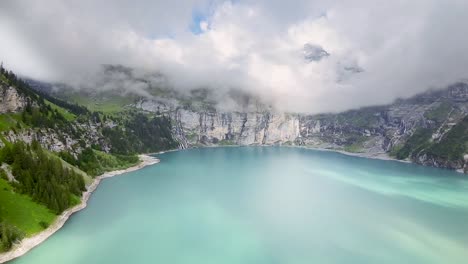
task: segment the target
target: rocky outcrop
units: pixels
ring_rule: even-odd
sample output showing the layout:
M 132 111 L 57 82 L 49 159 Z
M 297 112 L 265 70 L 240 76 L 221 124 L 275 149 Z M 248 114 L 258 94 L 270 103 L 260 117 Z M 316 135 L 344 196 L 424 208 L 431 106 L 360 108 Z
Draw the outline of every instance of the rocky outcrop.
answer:
M 4 163 L 2 163 L 0 167 L 0 169 L 2 169 L 5 173 L 7 177 L 8 181 L 13 182 L 17 182 L 17 181 L 13 175 L 11 171 L 11 170 L 10 166 Z
M 25 127 L 3 131 L 0 135 L 0 137 L 9 142 L 13 142 L 22 141 L 29 144 L 34 140 L 38 141 L 43 148 L 56 152 L 67 151 L 75 155 L 81 152 L 84 148 L 89 147 L 94 144 L 101 146 L 104 151 L 109 150 L 110 146 L 101 132 L 103 127 L 107 127 L 111 128 L 116 125 L 110 120 L 102 124 L 89 120 L 82 122 L 76 122 L 70 123 L 68 129 L 48 128 L 35 128 Z M 4 83 L 0 83 L 0 114 L 21 113 L 29 104 L 33 107 L 37 107 L 37 103 L 24 93 L 12 86 L 8 86 Z M 10 116 L 10 121 L 20 123 Z M 0 140 L 0 148 L 4 145 L 3 140 Z
M 454 161 L 449 160 L 440 158 L 440 157 L 429 155 L 425 153 L 421 154 L 423 155 L 419 155 L 415 156 L 415 162 L 422 165 L 435 167 L 446 168 L 455 169 L 461 172 L 467 172 L 466 169 L 467 163 L 468 165 L 467 159 L 458 160 Z
M 24 129 L 19 131 L 13 130 L 6 132 L 3 136 L 7 141 L 12 142 L 22 141 L 29 144 L 34 140 L 38 141 L 41 145 L 44 148 L 54 152 L 68 151 L 73 154 L 78 154 L 85 148 L 94 145 L 100 145 L 107 152 L 111 147 L 99 130 L 100 124 L 90 123 L 75 123 L 74 125 L 76 130 L 81 131 L 76 135 L 72 135 L 63 131 L 48 128 Z
M 18 92 L 15 88 L 0 84 L 0 114 L 2 113 L 17 112 L 23 110 L 27 103 L 26 97 L 22 96 Z

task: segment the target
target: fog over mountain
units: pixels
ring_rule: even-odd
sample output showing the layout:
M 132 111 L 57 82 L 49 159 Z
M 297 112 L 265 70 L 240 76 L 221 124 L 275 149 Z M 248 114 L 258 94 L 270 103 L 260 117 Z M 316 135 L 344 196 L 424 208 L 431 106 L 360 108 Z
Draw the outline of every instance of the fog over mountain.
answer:
M 119 64 L 134 68 L 143 76 L 162 75 L 172 87 L 183 91 L 206 86 L 221 92 L 240 89 L 263 98 L 281 110 L 312 113 L 344 110 L 369 105 L 388 103 L 399 97 L 407 97 L 431 88 L 443 87 L 468 77 L 468 27 L 465 22 L 468 2 L 461 0 L 372 1 L 368 0 L 346 1 L 335 0 L 283 1 L 276 0 L 242 1 L 192 0 L 182 2 L 138 0 L 134 1 L 50 0 L 39 1 L 3 0 L 0 4 L 0 58 L 6 66 L 23 75 L 44 81 L 63 82 L 85 89 L 109 89 L 109 83 L 99 82 L 103 64 Z M 145 96 L 144 84 L 118 80 L 124 87 Z

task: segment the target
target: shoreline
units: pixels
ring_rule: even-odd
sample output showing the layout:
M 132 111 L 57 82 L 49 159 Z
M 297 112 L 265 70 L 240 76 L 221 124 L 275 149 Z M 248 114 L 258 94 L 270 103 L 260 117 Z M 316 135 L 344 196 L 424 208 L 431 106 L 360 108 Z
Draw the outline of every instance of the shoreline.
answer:
M 399 162 L 425 166 L 420 164 L 415 163 L 409 160 L 401 160 L 391 157 L 387 153 L 383 152 L 374 153 L 356 152 L 348 152 L 344 150 L 339 149 L 325 148 L 311 146 L 301 145 L 294 145 L 272 144 L 265 144 L 263 145 L 217 145 L 197 146 L 191 147 L 186 149 L 211 148 L 236 147 L 278 147 L 295 148 L 312 150 L 328 152 L 333 152 L 338 153 L 349 156 L 364 158 Z M 156 153 L 151 154 L 162 154 L 166 152 L 177 151 L 183 149 L 173 149 L 175 150 L 164 151 Z
M 184 149 L 174 149 L 147 154 L 150 155 L 155 155 L 162 154 L 170 152 L 193 149 L 213 148 L 234 147 L 280 147 L 295 148 L 312 150 L 319 151 L 329 152 L 333 152 L 348 156 L 355 157 L 370 159 L 387 161 L 391 161 L 420 166 L 451 171 L 465 175 L 468 175 L 461 169 L 452 169 L 440 167 L 430 166 L 419 164 L 407 159 L 401 160 L 394 158 L 390 156 L 385 152 L 376 152 L 372 153 L 360 152 L 348 152 L 344 150 L 338 149 L 324 148 L 311 146 L 295 145 L 269 144 L 263 145 L 214 145 L 198 146 L 194 146 Z
M 336 152 L 344 155 L 363 158 L 380 160 L 389 161 L 393 161 L 420 166 L 425 167 L 446 170 L 451 171 L 465 175 L 468 173 L 465 173 L 463 169 L 453 169 L 441 167 L 430 166 L 416 163 L 412 161 L 407 159 L 401 160 L 394 158 L 390 156 L 386 153 L 374 153 L 376 154 L 368 153 L 364 153 L 356 152 L 358 153 L 349 152 L 342 150 L 329 149 L 312 147 L 302 146 L 292 146 L 290 147 L 295 147 L 316 150 L 321 151 L 332 152 Z
M 408 160 L 401 160 L 394 158 L 393 158 L 386 153 L 383 152 L 379 153 L 375 153 L 353 152 L 348 152 L 343 150 L 335 149 L 320 148 L 316 147 L 300 146 L 289 146 L 295 148 L 300 148 L 329 152 L 334 152 L 349 156 L 373 159 L 391 161 L 395 161 L 405 163 L 420 165 L 420 164 L 415 163 Z
M 46 240 L 56 232 L 60 230 L 68 219 L 75 213 L 80 211 L 85 208 L 86 208 L 88 200 L 91 195 L 97 188 L 102 180 L 108 178 L 129 172 L 135 171 L 147 166 L 159 163 L 159 159 L 145 154 L 139 155 L 140 162 L 136 165 L 126 169 L 111 171 L 96 177 L 92 183 L 88 186 L 86 191 L 83 194 L 80 204 L 66 210 L 61 214 L 57 216 L 57 219 L 46 229 L 30 237 L 26 237 L 19 243 L 13 246 L 11 250 L 0 254 L 0 263 L 4 263 L 10 261 L 23 255 Z

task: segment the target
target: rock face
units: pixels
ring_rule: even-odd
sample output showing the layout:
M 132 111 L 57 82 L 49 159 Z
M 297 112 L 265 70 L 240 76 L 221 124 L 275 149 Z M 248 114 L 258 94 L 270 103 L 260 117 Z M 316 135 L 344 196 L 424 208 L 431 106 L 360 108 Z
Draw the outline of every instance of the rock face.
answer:
M 7 131 L 3 136 L 7 141 L 12 142 L 22 141 L 29 144 L 34 140 L 38 141 L 43 148 L 54 152 L 67 151 L 75 155 L 81 152 L 84 148 L 92 146 L 93 144 L 101 146 L 104 150 L 109 150 L 111 146 L 109 144 L 104 138 L 104 137 L 98 130 L 99 124 L 89 122 L 87 123 L 76 123 L 75 126 L 79 131 L 80 136 L 72 135 L 62 131 L 58 131 L 49 128 L 33 129 L 32 128 L 19 131 Z
M 16 89 L 12 87 L 8 87 L 0 84 L 0 114 L 2 113 L 15 112 L 21 111 L 26 106 L 27 102 L 25 97 L 19 94 L 17 90 Z
M 337 114 L 311 115 L 306 115 L 283 113 L 277 113 L 269 111 L 257 112 L 225 112 L 212 109 L 193 109 L 181 107 L 175 104 L 165 104 L 158 101 L 145 100 L 138 102 L 135 106 L 146 111 L 153 112 L 160 111 L 172 116 L 174 137 L 179 141 L 181 149 L 196 146 L 231 145 L 262 145 L 285 144 L 347 151 L 373 157 L 389 157 L 390 153 L 405 145 L 414 133 L 419 130 L 424 129 L 431 132 L 429 143 L 438 143 L 458 124 L 468 115 L 468 85 L 462 84 L 457 84 L 443 91 L 425 93 L 410 99 L 398 101 L 388 106 L 364 108 Z M 417 163 L 432 166 L 462 170 L 467 167 L 467 161 L 462 158 L 456 161 L 451 161 L 432 157 L 425 152 L 421 151 L 417 153 L 411 152 L 408 158 Z
M 285 114 L 276 114 L 267 112 L 263 113 L 246 113 L 232 112 L 228 113 L 208 112 L 197 112 L 181 109 L 176 109 L 172 114 L 172 118 L 176 124 L 178 137 L 185 139 L 187 146 L 196 145 L 252 145 L 275 144 L 289 142 L 293 142 L 299 135 L 299 120 L 297 116 Z

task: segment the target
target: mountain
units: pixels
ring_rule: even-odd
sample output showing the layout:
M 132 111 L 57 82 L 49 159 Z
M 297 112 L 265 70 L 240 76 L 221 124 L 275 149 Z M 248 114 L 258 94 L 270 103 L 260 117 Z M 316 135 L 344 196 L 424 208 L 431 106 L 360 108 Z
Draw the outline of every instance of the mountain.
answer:
M 126 78 L 125 84 L 145 83 L 139 91 L 123 90 L 122 86 L 117 86 L 113 89 L 75 90 L 71 88 L 51 89 L 33 82 L 29 84 L 40 91 L 49 90 L 53 96 L 84 105 L 91 109 L 105 113 L 117 113 L 133 111 L 147 115 L 163 115 L 170 119 L 172 136 L 180 148 L 226 145 L 269 145 L 276 144 L 300 146 L 343 151 L 362 156 L 405 160 L 424 165 L 466 171 L 467 167 L 468 139 L 467 141 L 468 83 L 456 83 L 445 88 L 426 92 L 407 99 L 400 99 L 389 105 L 362 108 L 340 113 L 332 113 L 313 115 L 279 112 L 253 95 L 236 90 L 230 90 L 224 93 L 204 88 L 195 89 L 188 92 L 179 92 L 169 87 L 161 74 L 140 73 L 128 67 L 105 65 L 104 76 L 99 78 L 110 82 L 100 82 L 103 87 L 112 87 L 117 76 Z
M 139 162 L 136 154 L 180 148 L 233 145 L 279 145 L 309 147 L 341 151 L 368 157 L 391 158 L 415 162 L 419 164 L 468 172 L 468 84 L 456 83 L 444 89 L 424 93 L 408 99 L 401 99 L 389 105 L 362 108 L 341 113 L 330 113 L 314 115 L 278 112 L 259 98 L 236 90 L 230 90 L 221 95 L 210 89 L 201 88 L 185 92 L 178 92 L 153 79 L 159 75 L 136 76 L 130 69 L 119 67 L 106 67 L 106 73 L 123 72 L 128 84 L 145 83 L 136 90 L 128 91 L 119 86 L 104 90 L 78 90 L 62 85 L 57 90 L 56 85 L 18 78 L 15 74 L 0 67 L 0 198 L 0 251 L 8 250 L 13 243 L 24 237 L 41 231 L 54 221 L 59 213 L 80 202 L 82 192 L 95 176 L 107 171 L 129 167 Z M 115 78 L 103 78 L 114 83 Z
M 391 105 L 368 107 L 336 114 L 309 115 L 277 112 L 263 109 L 259 111 L 225 111 L 196 106 L 162 102 L 156 99 L 141 99 L 131 106 L 147 112 L 162 112 L 171 117 L 174 136 L 183 148 L 198 146 L 237 145 L 267 145 L 276 144 L 301 146 L 344 151 L 369 157 L 392 158 L 410 161 L 425 165 L 467 171 L 468 135 L 468 84 L 458 83 L 438 91 L 432 91 L 409 98 L 398 100 Z
M 322 58 L 330 56 L 331 55 L 320 46 L 318 45 L 309 44 L 311 43 L 305 43 L 303 49 L 303 53 L 305 61 L 310 62 L 316 61 L 320 61 Z

